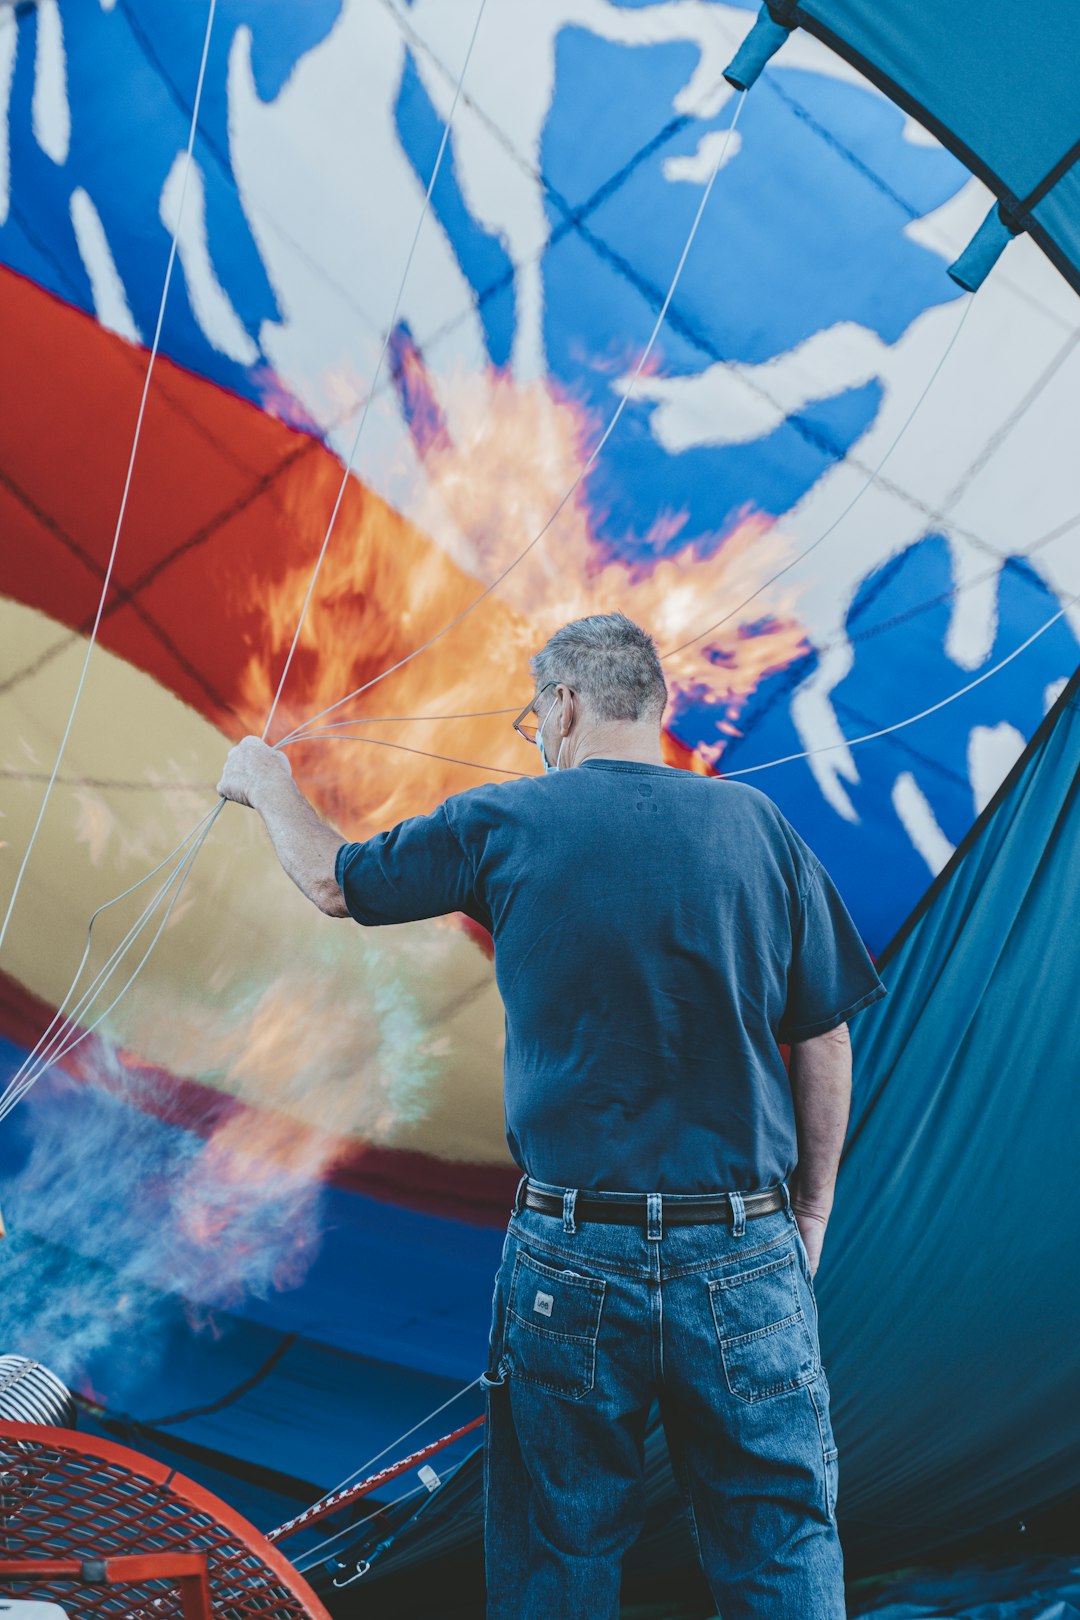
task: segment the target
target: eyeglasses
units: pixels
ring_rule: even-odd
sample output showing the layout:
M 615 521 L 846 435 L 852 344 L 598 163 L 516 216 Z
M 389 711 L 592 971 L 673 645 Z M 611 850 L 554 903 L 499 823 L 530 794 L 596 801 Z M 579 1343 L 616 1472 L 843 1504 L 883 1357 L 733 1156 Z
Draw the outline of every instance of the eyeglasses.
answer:
M 513 723 L 513 728 L 531 745 L 535 744 L 540 724 L 536 721 L 527 721 L 526 716 L 533 712 L 544 692 L 561 683 L 549 682 L 539 689 L 536 695 L 522 710 Z

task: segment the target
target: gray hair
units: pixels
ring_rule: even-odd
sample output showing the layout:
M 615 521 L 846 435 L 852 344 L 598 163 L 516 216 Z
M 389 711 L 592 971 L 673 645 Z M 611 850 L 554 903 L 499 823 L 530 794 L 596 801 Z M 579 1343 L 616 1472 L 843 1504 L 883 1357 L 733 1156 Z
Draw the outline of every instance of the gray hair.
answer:
M 653 637 L 621 612 L 582 618 L 561 627 L 529 662 L 538 690 L 551 683 L 564 683 L 581 696 L 592 717 L 602 721 L 635 721 L 654 718 L 659 722 L 667 702 L 667 687 Z

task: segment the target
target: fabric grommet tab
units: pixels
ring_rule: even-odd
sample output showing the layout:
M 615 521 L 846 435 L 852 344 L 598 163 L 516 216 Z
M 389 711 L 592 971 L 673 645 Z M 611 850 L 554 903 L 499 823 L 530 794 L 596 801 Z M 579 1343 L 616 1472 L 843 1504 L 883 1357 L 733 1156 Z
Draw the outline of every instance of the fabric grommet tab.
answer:
M 576 1228 L 574 1212 L 577 1195 L 577 1189 L 565 1189 L 563 1199 L 563 1231 L 570 1234 L 576 1233 Z
M 662 1240 L 662 1195 L 657 1192 L 647 1194 L 647 1238 L 651 1240 Z
M 734 1238 L 742 1237 L 746 1229 L 746 1219 L 744 1199 L 741 1193 L 736 1190 L 728 1194 L 732 1215 L 732 1234 Z

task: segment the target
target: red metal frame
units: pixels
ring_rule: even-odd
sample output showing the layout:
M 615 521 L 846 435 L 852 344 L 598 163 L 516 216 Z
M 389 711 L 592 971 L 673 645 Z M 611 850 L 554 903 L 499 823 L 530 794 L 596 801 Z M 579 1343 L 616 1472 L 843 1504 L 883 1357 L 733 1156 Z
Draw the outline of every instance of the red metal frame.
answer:
M 267 1533 L 267 1540 L 274 1544 L 336 1511 L 354 1500 L 365 1496 L 382 1484 L 399 1476 L 464 1435 L 484 1424 L 486 1416 L 482 1415 L 395 1463 L 388 1465 L 374 1474 L 355 1484 L 342 1487 L 321 1499 L 298 1515 Z
M 86 1562 L 75 1559 L 40 1559 L 0 1560 L 0 1579 L 30 1579 L 37 1583 L 56 1580 L 72 1580 L 95 1585 L 116 1586 L 168 1579 L 175 1581 L 179 1589 L 183 1620 L 213 1620 L 206 1556 L 202 1554 L 168 1553 L 164 1554 L 120 1555 L 99 1561 L 89 1568 Z
M 218 1612 L 276 1620 L 331 1620 L 327 1610 L 289 1561 L 251 1524 L 207 1490 L 162 1463 L 107 1440 L 68 1430 L 0 1421 L 0 1586 L 11 1580 L 34 1582 L 35 1595 L 66 1603 L 76 1619 L 110 1616 L 183 1616 L 183 1620 L 209 1620 Z M 120 1597 L 119 1586 L 147 1588 Z M 158 1584 L 168 1579 L 180 1589 L 171 1593 Z M 77 1580 L 74 1595 L 62 1590 Z

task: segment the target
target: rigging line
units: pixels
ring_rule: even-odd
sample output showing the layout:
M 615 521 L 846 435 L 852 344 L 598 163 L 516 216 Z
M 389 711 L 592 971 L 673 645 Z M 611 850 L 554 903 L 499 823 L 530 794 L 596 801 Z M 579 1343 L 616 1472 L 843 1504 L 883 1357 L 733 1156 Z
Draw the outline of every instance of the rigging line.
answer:
M 968 693 L 1009 664 L 1064 616 L 1070 607 L 1080 600 L 1080 593 L 1075 593 L 1056 613 L 1002 660 L 955 692 L 920 712 L 883 728 L 852 738 L 846 738 L 839 742 L 821 746 L 734 771 L 721 773 L 727 779 L 740 777 L 779 765 L 804 759 L 821 753 L 854 746 L 883 737 L 913 724 L 939 711 Z
M 969 577 L 961 583 L 902 609 L 885 619 L 876 622 L 863 629 L 852 629 L 815 645 L 814 651 L 820 654 L 847 643 L 857 646 L 944 603 L 954 600 L 988 581 L 999 578 L 1009 566 L 1030 560 L 1037 551 L 1080 525 L 1080 512 L 1077 512 L 1020 551 L 1006 555 L 1001 563 Z
M 367 1474 L 374 1463 L 379 1461 L 433 1418 L 438 1415 L 462 1396 L 477 1386 L 484 1375 L 482 1374 L 457 1391 L 441 1404 L 390 1443 L 321 1497 L 314 1506 L 341 1491 L 356 1479 Z
M 468 94 L 463 95 L 464 102 L 521 171 L 536 182 L 562 216 L 542 250 L 546 251 L 571 231 L 655 308 L 662 295 L 644 275 L 585 223 L 603 199 L 617 189 L 658 146 L 694 120 L 685 114 L 670 121 L 580 205 L 573 207 L 538 168 L 522 156 L 495 120 Z M 668 315 L 668 324 L 691 345 L 736 375 L 742 385 L 778 409 L 780 401 L 758 378 L 739 371 L 730 357 L 722 354 L 708 337 L 674 308 Z M 866 471 L 858 459 L 796 412 L 787 416 L 786 425 L 833 464 L 845 462 L 857 471 Z M 446 81 L 452 82 L 452 75 L 428 43 L 409 25 L 392 0 L 381 0 L 412 45 L 422 51 Z M 882 480 L 883 487 L 931 522 L 937 516 L 910 491 L 890 480 Z M 421 341 L 426 349 L 456 329 L 464 317 L 453 317 Z M 505 287 L 513 278 L 504 274 L 477 293 L 478 306 Z M 976 532 L 952 524 L 954 534 L 989 552 L 993 550 Z M 532 263 L 540 255 L 533 255 L 520 263 Z M 731 50 L 740 42 L 732 36 Z
M 54 1065 L 70 1048 L 63 1045 L 78 1026 L 77 1021 L 84 1010 L 109 980 L 124 957 L 186 865 L 193 860 L 210 829 L 208 825 L 196 845 L 155 892 L 139 917 L 105 963 L 71 1012 L 61 1019 L 63 1008 L 59 1010 L 5 1088 L 0 1100 L 0 1118 L 4 1117 L 29 1090 L 45 1069 Z M 65 997 L 65 1007 L 75 987 L 76 979 Z M 59 1020 L 60 1026 L 56 1033 L 51 1034 Z M 204 820 L 213 824 L 209 815 Z
M 252 196 L 249 190 L 244 194 L 244 207 L 254 209 L 277 235 L 318 278 L 326 283 L 358 317 L 374 330 L 374 323 L 352 293 L 317 261 L 297 238 L 293 237 L 261 200 Z M 185 99 L 146 29 L 127 0 L 120 0 L 120 10 L 134 38 L 147 62 L 163 83 L 174 103 L 182 113 L 187 111 Z M 228 153 L 221 147 L 213 134 L 204 131 L 203 146 L 215 160 L 224 183 L 238 196 L 239 190 Z
M 717 350 L 716 345 L 679 311 L 673 309 L 668 321 L 676 333 L 714 362 L 723 366 L 741 386 L 781 411 L 781 426 L 794 432 L 829 461 L 830 467 L 844 463 L 859 472 L 867 471 L 854 449 L 846 449 L 828 433 L 818 427 L 801 411 L 790 412 L 757 375 L 765 366 L 742 366 Z M 658 295 L 648 279 L 637 272 L 632 264 L 587 227 L 580 226 L 578 235 L 633 285 L 647 301 L 654 302 Z M 918 494 L 889 478 L 880 477 L 881 487 L 929 522 L 937 520 L 938 514 Z M 953 533 L 992 555 L 998 555 L 994 548 L 972 529 L 953 523 L 951 527 Z M 950 296 L 936 310 L 962 301 Z
M 604 199 L 619 189 L 641 164 L 671 138 L 694 121 L 692 115 L 680 115 L 670 120 L 580 205 L 572 205 L 536 166 L 523 157 L 495 120 L 471 97 L 465 96 L 465 103 L 524 175 L 537 182 L 561 217 L 539 252 L 519 263 L 533 263 L 571 231 L 654 308 L 661 302 L 661 292 L 624 257 L 585 223 Z M 729 370 L 735 363 L 677 311 L 670 312 L 668 324 L 692 346 Z M 796 413 L 788 417 L 787 424 L 806 443 L 835 463 L 846 459 L 843 448 Z M 422 51 L 446 80 L 453 78 L 431 46 L 411 28 L 392 0 L 381 0 L 412 45 Z M 429 348 L 456 329 L 465 316 L 452 317 L 423 339 L 421 347 Z M 738 375 L 742 385 L 776 407 L 780 403 L 758 380 L 743 373 Z M 478 307 L 511 282 L 512 275 L 502 275 L 477 294 Z M 897 490 L 901 498 L 912 501 L 907 491 Z
M 426 1483 L 422 1482 L 388 1502 L 377 1507 L 360 1519 L 336 1532 L 308 1549 L 304 1549 L 291 1560 L 298 1571 L 303 1574 L 311 1570 L 315 1563 L 320 1562 L 326 1550 L 339 1540 L 357 1531 L 364 1525 L 386 1513 L 392 1508 L 422 1492 L 427 1492 L 429 1488 Z
M 177 237 L 183 209 L 204 79 L 210 36 L 217 0 L 211 0 L 210 11 L 193 111 L 183 183 L 177 217 L 177 224 L 172 239 L 165 284 L 163 291 L 152 353 L 143 392 L 132 452 L 116 534 L 105 579 L 76 697 L 60 749 L 31 839 L 19 873 L 4 924 L 5 930 L 12 910 L 25 867 L 38 830 L 51 789 L 57 775 L 85 676 L 90 654 L 96 637 L 110 580 L 130 483 L 133 464 L 142 422 L 151 371 L 159 342 L 166 298 L 176 253 Z M 407 279 L 424 220 L 428 210 L 433 189 L 448 142 L 452 124 L 454 107 L 444 127 L 442 139 L 408 256 L 392 314 L 381 351 L 372 386 L 365 403 L 349 459 L 344 469 L 336 501 L 311 579 L 286 663 L 262 735 L 265 739 L 278 704 L 300 636 L 310 600 L 329 542 L 365 422 L 367 418 L 371 398 L 393 331 Z M 90 1033 L 112 1009 L 131 986 L 141 970 L 161 932 L 159 927 L 143 959 L 116 999 L 85 1033 Z M 210 816 L 209 823 L 189 857 L 184 858 L 188 864 L 181 885 L 181 889 L 186 881 L 191 869 L 190 863 L 195 859 L 218 814 L 226 801 L 222 798 Z M 459 91 L 469 64 L 486 4 L 486 0 L 481 0 L 459 82 Z M 41 1072 L 40 1067 L 30 1080 L 22 1080 L 19 1094 L 20 1098 Z M 11 1082 L 0 1100 L 0 1119 L 4 1118 L 3 1103 L 15 1082 Z M 59 1055 L 66 1055 L 78 1041 L 63 1049 Z M 175 895 L 162 924 L 167 920 L 176 899 Z M 9 1104 L 8 1112 L 19 1098 L 15 1097 Z M 59 1058 L 55 1052 L 50 1060 L 56 1062 Z M 3 939 L 3 931 L 0 929 L 0 945 Z M 455 95 L 454 108 L 458 103 Z M 85 1034 L 78 1039 L 85 1039 Z
M 945 516 L 956 507 L 973 482 L 979 477 L 1035 403 L 1057 375 L 1061 368 L 1071 357 L 1080 342 L 1080 327 L 1076 327 L 1062 344 L 1042 371 L 992 434 L 946 497 L 940 509 Z
M 848 628 L 814 646 L 813 651 L 820 656 L 836 647 L 845 645 L 856 648 L 885 633 L 963 595 L 968 591 L 1000 577 L 1011 565 L 1029 561 L 1041 549 L 1080 525 L 1080 511 L 1042 535 L 1022 550 L 1005 556 L 1002 562 L 928 598 L 916 602 L 884 619 L 872 623 L 864 629 Z M 748 735 L 777 705 L 786 702 L 806 677 L 800 662 L 788 667 L 783 679 L 778 681 L 764 697 L 758 689 L 750 698 L 740 717 L 744 735 Z M 950 778 L 966 784 L 966 780 L 949 771 Z M 875 600 L 876 592 L 867 597 L 867 602 Z M 941 770 L 940 762 L 927 761 Z
M 133 791 L 138 792 L 199 794 L 209 791 L 216 785 L 212 782 L 174 781 L 155 781 L 85 777 L 70 777 L 61 775 L 55 779 L 61 787 L 81 788 L 97 791 Z M 48 772 L 25 771 L 11 767 L 0 767 L 0 780 L 43 783 L 48 780 Z
M 86 941 L 81 959 L 64 999 L 47 1028 L 0 1095 L 6 1095 L 7 1089 L 19 1079 L 29 1061 L 35 1056 L 42 1044 L 50 1035 L 56 1024 L 62 1017 L 85 967 L 91 947 L 94 925 L 102 912 L 121 902 L 159 872 L 183 850 L 213 814 L 212 810 L 207 812 L 181 842 L 153 869 L 121 893 L 97 908 L 92 915 L 87 928 Z
M 117 582 L 113 585 L 113 609 L 128 607 L 175 662 L 180 671 L 202 689 L 216 707 L 239 716 L 231 704 L 216 691 L 198 668 L 191 662 L 165 629 L 138 599 L 136 591 Z M 0 483 L 40 527 L 67 549 L 92 576 L 104 577 L 104 570 L 60 523 L 19 486 L 6 469 L 0 468 Z M 46 664 L 88 635 L 96 622 L 92 613 L 84 624 L 62 632 L 56 641 L 0 681 L 0 696 L 10 692 L 27 678 L 37 674 Z M 108 618 L 112 608 L 106 608 L 100 618 Z
M 378 717 L 358 716 L 338 722 L 329 722 L 321 730 L 331 731 L 354 725 L 394 724 L 430 721 L 444 721 L 502 716 L 519 712 L 511 706 L 487 711 L 477 711 L 442 714 L 428 714 Z
M 359 742 L 406 752 L 429 759 L 450 763 L 479 771 L 520 779 L 531 773 L 512 770 L 484 763 L 447 756 L 382 739 L 347 734 L 339 732 L 330 733 L 321 730 L 305 733 L 301 736 L 284 740 L 275 747 L 282 748 L 298 743 L 321 739 Z
M 765 590 L 804 559 L 834 532 L 876 481 L 914 420 L 959 338 L 974 302 L 974 294 L 965 301 L 961 316 L 944 350 L 899 430 L 876 465 L 869 473 L 848 503 L 817 538 L 721 618 L 696 635 L 661 654 L 661 659 L 670 658 L 692 646 L 739 614 Z
M 998 574 L 1002 570 L 997 566 L 959 585 L 910 607 L 890 619 L 839 639 L 825 642 L 816 650 L 824 651 L 846 640 L 856 644 L 870 638 L 919 613 L 958 596 Z M 501 716 L 518 712 L 510 707 L 503 709 L 454 713 L 370 717 L 364 716 L 336 722 L 329 722 L 312 736 L 344 730 L 352 725 L 399 724 L 427 721 L 447 721 Z M 1058 539 L 1080 524 L 1080 510 L 1040 536 L 1024 549 L 1005 557 L 1004 564 L 1027 560 L 1038 550 Z M 281 740 L 278 747 L 303 739 L 301 735 Z M 128 785 L 121 783 L 100 783 L 103 787 Z M 463 761 L 450 761 L 456 763 L 474 763 Z
M 183 874 L 172 898 L 142 958 L 129 978 L 111 1002 L 86 1029 L 42 1058 L 34 1072 L 22 1077 L 16 1095 L 8 1095 L 16 1088 L 9 1086 L 0 1102 L 0 1122 L 6 1117 L 46 1069 L 61 1061 L 92 1034 L 128 992 L 146 964 L 182 893 L 195 861 L 213 826 L 214 821 L 227 801 L 221 800 L 195 843 L 153 902 L 155 909 L 179 874 Z M 70 1034 L 74 1024 L 70 1023 L 64 1039 Z
M 443 129 L 443 133 L 407 258 L 396 298 L 350 452 L 345 465 L 325 535 L 308 586 L 285 664 L 261 737 L 265 740 L 276 711 L 296 650 L 314 589 L 326 554 L 379 379 L 387 352 L 395 330 L 399 311 L 418 242 L 427 216 L 434 187 L 448 143 L 462 87 L 472 55 L 487 1 L 481 0 L 451 107 Z
M 114 536 L 92 630 L 67 722 L 54 765 L 14 886 L 0 930 L 0 948 L 3 943 L 28 862 L 38 834 L 74 721 L 86 678 L 113 572 L 123 525 L 151 379 L 159 347 L 167 299 L 177 252 L 177 244 L 193 157 L 193 151 L 217 0 L 210 1 L 186 150 L 182 183 L 175 229 L 172 233 L 169 253 L 152 346 L 147 366 Z
M 639 361 L 601 437 L 569 487 L 537 534 L 526 546 L 464 610 L 426 641 L 371 680 L 325 708 L 288 734 L 287 740 L 291 740 L 316 722 L 408 664 L 458 625 L 498 587 L 544 537 L 595 464 L 631 398 L 661 330 L 718 174 L 724 162 L 745 98 L 744 93 L 736 97 L 734 115 L 721 144 L 665 297 Z

